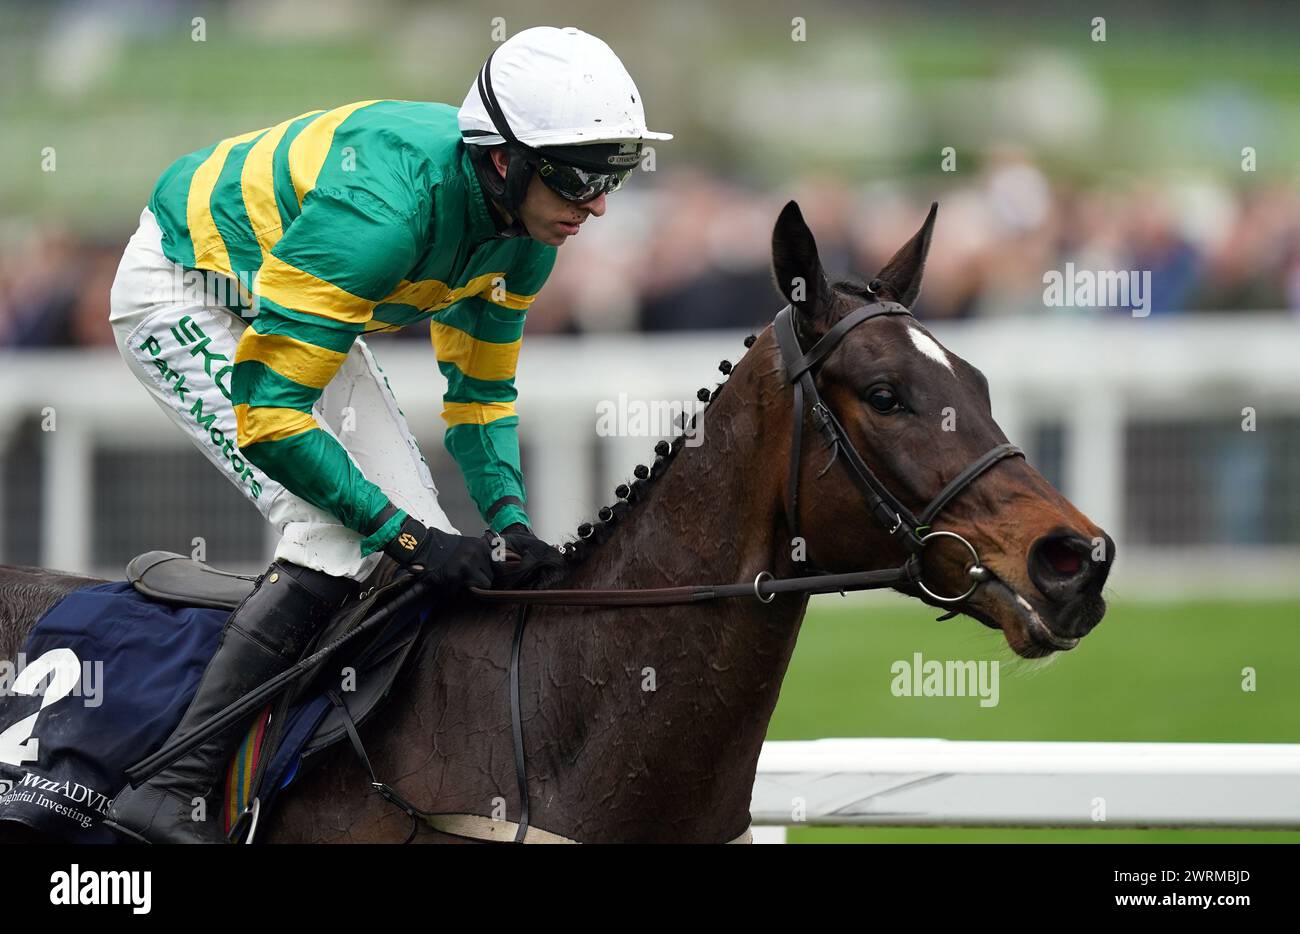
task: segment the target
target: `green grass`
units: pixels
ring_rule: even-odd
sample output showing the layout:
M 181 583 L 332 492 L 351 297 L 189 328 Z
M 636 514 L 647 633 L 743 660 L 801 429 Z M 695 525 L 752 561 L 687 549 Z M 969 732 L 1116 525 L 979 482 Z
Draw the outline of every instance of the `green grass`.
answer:
M 837 607 L 831 598 L 816 602 L 805 621 L 768 735 L 771 740 L 861 736 L 928 737 L 976 740 L 1220 742 L 1300 742 L 1300 602 L 1250 603 L 1113 604 L 1104 622 L 1073 651 L 1045 663 L 1016 660 L 1000 635 L 963 617 L 939 624 L 924 606 L 901 602 Z M 908 828 L 800 828 L 789 831 L 791 842 L 1300 842 L 1300 832 Z M 892 696 L 890 665 L 919 652 L 928 659 L 1001 659 L 999 706 L 980 708 L 977 698 L 912 698 Z M 1256 691 L 1242 690 L 1243 668 L 1256 670 Z

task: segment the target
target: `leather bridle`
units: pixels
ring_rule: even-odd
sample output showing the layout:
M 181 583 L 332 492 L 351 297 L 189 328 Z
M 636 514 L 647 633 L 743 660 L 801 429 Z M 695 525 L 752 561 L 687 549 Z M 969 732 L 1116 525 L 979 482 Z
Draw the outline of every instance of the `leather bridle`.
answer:
M 799 489 L 801 469 L 804 410 L 810 404 L 813 424 L 821 434 L 832 455 L 818 476 L 825 474 L 841 454 L 857 487 L 861 490 L 876 521 L 910 553 L 905 563 L 898 569 L 903 575 L 902 580 L 913 583 L 935 602 L 953 605 L 963 603 L 989 575 L 971 542 L 954 532 L 932 530 L 931 522 L 963 490 L 1004 457 L 1025 456 L 1020 448 L 1009 443 L 999 444 L 974 461 L 949 482 L 924 509 L 919 518 L 894 496 L 863 460 L 839 420 L 818 393 L 813 372 L 851 330 L 869 320 L 886 316 L 913 316 L 909 308 L 894 302 L 877 302 L 858 307 L 841 318 L 805 354 L 795 330 L 791 305 L 777 313 L 773 328 L 788 378 L 793 384 L 794 411 L 786 509 L 792 539 L 799 536 Z M 935 593 L 923 582 L 920 562 L 927 543 L 936 538 L 950 538 L 961 542 L 972 555 L 971 586 L 959 596 L 949 598 Z
M 953 607 L 963 602 L 990 576 L 972 543 L 955 532 L 931 529 L 931 523 L 954 498 L 1001 459 L 1024 455 L 1020 448 L 1007 442 L 996 446 L 961 471 L 931 500 L 918 518 L 888 490 L 865 463 L 837 418 L 821 397 L 813 377 L 816 368 L 853 328 L 876 317 L 912 314 L 905 306 L 892 302 L 874 302 L 855 309 L 839 320 L 805 354 L 796 335 L 790 305 L 777 314 L 773 327 L 787 376 L 793 387 L 794 405 L 786 515 L 792 538 L 799 535 L 798 505 L 805 407 L 811 404 L 812 421 L 831 450 L 831 459 L 818 475 L 822 476 L 841 455 L 877 522 L 909 552 L 907 560 L 898 568 L 844 573 L 818 573 L 804 577 L 776 578 L 768 571 L 761 571 L 752 582 L 636 589 L 470 590 L 483 601 L 519 604 L 607 606 L 663 606 L 750 595 L 767 604 L 779 593 L 818 594 L 914 585 L 936 602 Z M 958 597 L 936 594 L 922 580 L 921 558 L 928 543 L 939 538 L 955 539 L 971 553 L 970 587 Z

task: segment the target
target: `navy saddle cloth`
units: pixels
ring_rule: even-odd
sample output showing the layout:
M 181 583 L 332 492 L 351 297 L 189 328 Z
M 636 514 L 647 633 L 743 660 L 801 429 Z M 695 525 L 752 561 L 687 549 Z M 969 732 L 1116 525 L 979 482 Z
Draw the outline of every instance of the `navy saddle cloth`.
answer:
M 71 843 L 117 843 L 120 839 L 101 823 L 111 800 L 126 784 L 126 769 L 161 747 L 178 724 L 217 645 L 229 610 L 176 607 L 146 598 L 125 581 L 88 587 L 71 593 L 44 615 L 29 635 L 16 664 L 0 661 L 0 820 L 16 821 Z M 322 692 L 290 707 L 280 743 L 270 754 L 262 787 L 262 819 L 276 794 L 292 783 L 305 756 L 313 755 L 345 734 L 341 715 Z M 424 617 L 421 612 L 388 629 L 387 648 L 380 646 L 377 676 L 359 680 L 370 685 L 369 696 L 346 702 L 354 722 L 360 722 L 382 700 L 411 648 Z

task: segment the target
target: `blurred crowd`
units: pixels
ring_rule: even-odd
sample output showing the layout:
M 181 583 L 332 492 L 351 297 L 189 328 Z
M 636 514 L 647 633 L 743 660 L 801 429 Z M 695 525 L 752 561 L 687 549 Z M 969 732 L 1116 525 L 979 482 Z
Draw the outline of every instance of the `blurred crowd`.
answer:
M 1074 185 L 1053 180 L 1022 155 L 994 157 L 976 177 L 939 176 L 922 183 L 852 185 L 829 175 L 808 177 L 781 192 L 760 192 L 717 176 L 692 171 L 637 178 L 609 199 L 605 217 L 591 220 L 561 251 L 554 272 L 529 314 L 529 333 L 743 328 L 768 320 L 780 302 L 770 272 L 771 225 L 786 199 L 796 199 L 817 240 L 829 277 L 869 280 L 919 226 L 932 199 L 941 204 L 918 313 L 921 318 L 985 318 L 1008 315 L 1115 315 L 1116 309 L 1049 307 L 1044 300 L 1044 274 L 1073 262 L 1075 269 L 1150 271 L 1152 314 L 1240 311 L 1300 312 L 1300 188 L 1266 184 L 1237 188 L 1200 178 L 1174 180 L 1146 177 Z M 0 348 L 113 345 L 107 320 L 109 289 L 131 228 L 123 227 L 119 236 L 88 239 L 58 228 L 34 229 L 0 246 Z M 424 328 L 408 328 L 402 336 L 427 339 Z

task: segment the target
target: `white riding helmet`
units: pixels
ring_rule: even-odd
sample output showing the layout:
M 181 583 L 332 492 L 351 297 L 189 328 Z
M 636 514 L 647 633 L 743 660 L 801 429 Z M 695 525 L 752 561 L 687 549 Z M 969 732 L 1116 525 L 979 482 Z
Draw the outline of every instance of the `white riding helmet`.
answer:
M 532 148 L 673 139 L 671 134 L 648 130 L 640 94 L 619 58 L 604 41 L 574 27 L 535 27 L 519 32 L 504 42 L 489 56 L 459 111 L 459 126 L 465 143 L 482 146 L 516 143 Z

